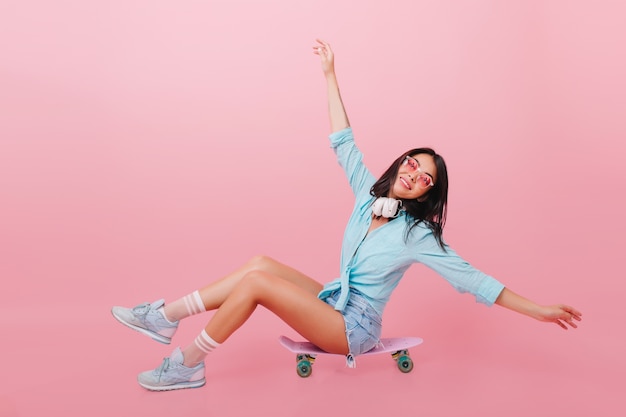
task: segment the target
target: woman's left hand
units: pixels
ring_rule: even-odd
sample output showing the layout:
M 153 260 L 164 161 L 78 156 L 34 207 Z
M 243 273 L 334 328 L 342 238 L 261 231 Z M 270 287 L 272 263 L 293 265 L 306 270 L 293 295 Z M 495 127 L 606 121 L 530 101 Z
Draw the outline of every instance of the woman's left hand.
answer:
M 538 316 L 536 318 L 541 321 L 548 322 L 553 322 L 557 324 L 561 327 L 566 330 L 568 329 L 568 325 L 573 328 L 577 328 L 575 321 L 581 321 L 582 314 L 573 307 L 561 304 L 549 306 L 543 306 L 540 308 Z
M 552 322 L 557 324 L 562 328 L 568 330 L 568 325 L 573 328 L 577 328 L 575 321 L 581 321 L 582 314 L 577 310 L 570 306 L 562 304 L 543 306 L 536 303 L 516 293 L 505 287 L 496 300 L 495 303 L 504 307 L 531 317 L 544 322 Z

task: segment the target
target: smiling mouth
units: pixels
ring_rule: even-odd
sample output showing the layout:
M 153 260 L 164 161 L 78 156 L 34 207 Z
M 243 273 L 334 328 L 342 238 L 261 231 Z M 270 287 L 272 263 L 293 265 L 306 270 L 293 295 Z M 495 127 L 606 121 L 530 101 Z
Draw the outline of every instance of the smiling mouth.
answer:
M 412 189 L 410 185 L 405 179 L 401 177 L 400 180 L 406 188 L 410 190 Z

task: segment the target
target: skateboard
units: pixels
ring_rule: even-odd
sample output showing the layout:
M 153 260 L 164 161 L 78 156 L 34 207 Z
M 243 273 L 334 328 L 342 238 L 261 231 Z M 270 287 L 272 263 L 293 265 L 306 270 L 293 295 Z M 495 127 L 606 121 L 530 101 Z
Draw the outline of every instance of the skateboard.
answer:
M 363 356 L 385 353 L 391 353 L 392 358 L 395 360 L 398 368 L 401 372 L 406 373 L 410 372 L 413 368 L 413 362 L 409 355 L 408 349 L 422 343 L 423 339 L 416 337 L 403 337 L 399 338 L 382 338 L 380 345 L 365 353 L 358 355 Z M 299 376 L 304 378 L 310 376 L 312 372 L 312 366 L 318 354 L 333 354 L 322 350 L 310 342 L 304 341 L 295 341 L 286 336 L 279 336 L 279 343 L 292 353 L 296 353 L 297 368 L 296 369 Z

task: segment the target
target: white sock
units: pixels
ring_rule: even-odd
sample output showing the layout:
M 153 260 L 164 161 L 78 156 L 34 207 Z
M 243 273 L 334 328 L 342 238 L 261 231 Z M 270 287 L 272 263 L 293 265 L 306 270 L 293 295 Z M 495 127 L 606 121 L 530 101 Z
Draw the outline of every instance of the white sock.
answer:
M 212 339 L 206 332 L 204 329 L 196 338 L 183 352 L 184 359 L 183 366 L 192 367 L 203 361 L 207 355 L 221 345 L 221 344 Z
M 167 320 L 171 322 L 175 322 L 189 316 L 201 313 L 207 311 L 201 298 L 198 289 L 192 293 L 185 296 L 171 303 L 167 304 L 164 308 L 164 315 Z

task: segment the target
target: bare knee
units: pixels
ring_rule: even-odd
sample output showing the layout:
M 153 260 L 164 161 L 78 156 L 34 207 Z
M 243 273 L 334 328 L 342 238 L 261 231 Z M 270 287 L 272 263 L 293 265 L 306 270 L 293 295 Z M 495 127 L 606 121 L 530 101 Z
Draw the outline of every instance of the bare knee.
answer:
M 279 264 L 277 261 L 270 257 L 265 255 L 256 255 L 251 258 L 247 263 L 249 271 L 269 271 L 273 267 Z
M 263 292 L 267 289 L 271 287 L 271 282 L 274 278 L 269 274 L 261 270 L 253 269 L 245 274 L 235 288 L 234 293 L 241 297 L 252 299 L 258 303 L 262 297 Z

